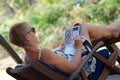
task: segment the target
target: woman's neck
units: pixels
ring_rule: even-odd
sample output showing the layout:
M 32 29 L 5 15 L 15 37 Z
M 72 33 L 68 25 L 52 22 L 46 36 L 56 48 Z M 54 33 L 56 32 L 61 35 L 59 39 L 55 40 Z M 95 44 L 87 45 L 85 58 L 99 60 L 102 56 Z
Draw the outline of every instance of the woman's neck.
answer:
M 23 48 L 25 49 L 27 56 L 28 56 L 30 60 L 37 60 L 38 58 L 39 53 L 39 49 L 35 47 L 34 47 L 27 46 Z

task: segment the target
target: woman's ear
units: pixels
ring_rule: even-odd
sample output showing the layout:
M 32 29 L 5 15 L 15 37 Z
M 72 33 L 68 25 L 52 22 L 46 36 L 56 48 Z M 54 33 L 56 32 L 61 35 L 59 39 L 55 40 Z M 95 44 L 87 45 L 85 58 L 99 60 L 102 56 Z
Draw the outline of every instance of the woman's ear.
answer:
M 29 35 L 25 35 L 24 38 L 26 41 L 30 41 L 30 36 Z

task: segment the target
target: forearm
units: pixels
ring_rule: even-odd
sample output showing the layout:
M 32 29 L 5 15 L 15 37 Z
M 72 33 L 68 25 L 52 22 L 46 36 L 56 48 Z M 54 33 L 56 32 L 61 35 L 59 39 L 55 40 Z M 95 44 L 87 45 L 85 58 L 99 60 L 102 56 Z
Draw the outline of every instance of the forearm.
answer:
M 74 58 L 73 59 L 71 62 L 72 66 L 73 66 L 73 70 L 77 68 L 81 61 L 81 57 L 82 51 L 81 49 L 76 49 Z

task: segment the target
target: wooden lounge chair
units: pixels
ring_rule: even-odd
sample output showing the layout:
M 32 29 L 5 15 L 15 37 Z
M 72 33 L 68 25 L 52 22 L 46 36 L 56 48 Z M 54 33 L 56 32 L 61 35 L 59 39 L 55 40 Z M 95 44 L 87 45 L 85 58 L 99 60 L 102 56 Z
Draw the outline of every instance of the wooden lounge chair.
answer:
M 94 41 L 95 46 L 94 47 L 92 50 L 85 59 L 86 60 L 82 60 L 81 64 L 78 67 L 72 74 L 65 74 L 51 67 L 40 61 L 36 60 L 37 61 L 32 61 L 31 63 L 26 66 L 22 67 L 14 68 L 9 67 L 6 69 L 7 73 L 13 77 L 18 80 L 73 80 L 76 76 L 76 75 L 80 74 L 83 79 L 84 80 L 88 80 L 87 76 L 86 76 L 84 71 L 83 68 L 83 67 L 92 56 L 93 56 L 97 59 L 98 59 L 105 64 L 104 70 L 103 70 L 101 75 L 99 76 L 98 80 L 105 80 L 108 75 L 112 73 L 119 74 L 120 74 L 120 69 L 119 69 L 115 66 L 115 62 L 118 61 L 118 63 L 120 63 L 120 59 L 118 55 L 118 53 L 120 54 L 118 47 L 115 44 L 115 43 L 120 41 L 120 36 L 119 38 L 105 39 L 102 40 L 96 43 L 96 41 Z M 106 47 L 111 53 L 111 55 L 109 59 L 108 60 L 103 57 L 97 53 L 97 50 L 102 47 L 105 46 L 106 46 Z

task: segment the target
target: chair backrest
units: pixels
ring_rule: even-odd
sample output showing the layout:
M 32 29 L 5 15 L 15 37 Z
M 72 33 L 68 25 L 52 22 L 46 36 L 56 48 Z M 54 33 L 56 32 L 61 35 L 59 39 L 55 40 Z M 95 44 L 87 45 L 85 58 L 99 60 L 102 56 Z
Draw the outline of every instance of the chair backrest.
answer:
M 0 36 L 0 43 L 2 46 L 8 53 L 14 60 L 16 63 L 21 64 L 22 62 L 21 58 L 20 58 L 17 54 L 8 43 L 1 34 Z
M 31 63 L 24 67 L 20 67 L 15 69 L 10 68 L 10 67 L 6 69 L 8 70 L 6 70 L 8 74 L 9 74 L 18 80 L 66 80 L 69 78 L 67 77 L 66 77 L 57 73 L 57 72 L 52 71 L 51 69 L 47 67 L 42 63 L 37 60 L 36 61 L 32 61 Z

